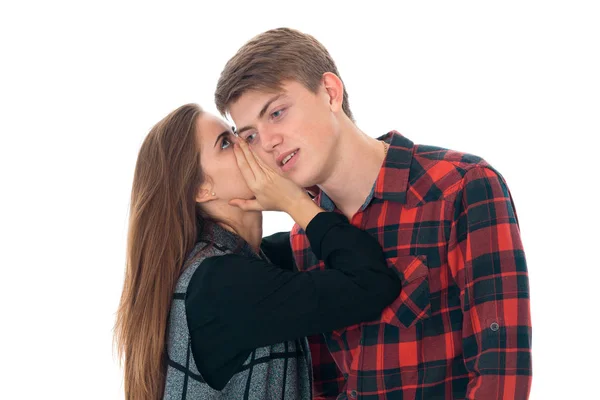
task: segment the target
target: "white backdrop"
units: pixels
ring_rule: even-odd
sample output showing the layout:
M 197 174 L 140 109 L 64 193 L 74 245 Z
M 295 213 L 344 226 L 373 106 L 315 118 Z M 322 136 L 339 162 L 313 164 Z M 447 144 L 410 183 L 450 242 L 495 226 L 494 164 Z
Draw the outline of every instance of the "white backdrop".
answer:
M 122 376 L 112 352 L 112 328 L 123 277 L 127 211 L 134 164 L 141 141 L 153 124 L 182 103 L 195 102 L 214 112 L 212 97 L 218 76 L 227 59 L 248 39 L 265 30 L 286 25 L 314 35 L 331 51 L 346 84 L 358 126 L 373 137 L 395 128 L 416 142 L 442 146 L 483 156 L 505 176 L 515 199 L 530 271 L 534 333 L 534 377 L 531 399 L 598 399 L 598 296 L 598 150 L 600 98 L 599 6 L 594 1 L 414 2 L 344 2 L 299 0 L 295 3 L 250 1 L 240 5 L 230 2 L 149 3 L 117 2 L 2 2 L 0 9 L 0 263 L 1 350 L 0 399 L 122 399 Z M 291 228 L 289 217 L 271 212 L 265 216 L 265 234 Z

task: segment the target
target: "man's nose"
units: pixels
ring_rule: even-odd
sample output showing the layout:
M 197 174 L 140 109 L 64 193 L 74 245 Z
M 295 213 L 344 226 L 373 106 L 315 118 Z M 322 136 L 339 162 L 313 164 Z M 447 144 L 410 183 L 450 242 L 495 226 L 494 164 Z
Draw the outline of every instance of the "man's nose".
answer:
M 283 137 L 280 133 L 272 131 L 265 130 L 261 135 L 261 143 L 262 147 L 265 152 L 271 152 L 278 146 L 282 143 Z

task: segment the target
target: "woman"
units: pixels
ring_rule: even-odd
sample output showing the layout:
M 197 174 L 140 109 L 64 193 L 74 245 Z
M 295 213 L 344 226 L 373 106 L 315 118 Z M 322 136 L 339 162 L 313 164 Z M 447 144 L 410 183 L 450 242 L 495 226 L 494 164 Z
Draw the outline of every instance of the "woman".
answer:
M 344 216 L 321 210 L 303 190 L 261 163 L 243 141 L 237 139 L 223 121 L 202 111 L 197 105 L 189 104 L 177 109 L 153 127 L 142 145 L 136 165 L 132 193 L 125 282 L 116 324 L 116 336 L 120 356 L 124 358 L 126 398 L 131 399 L 210 399 L 214 398 L 257 399 L 311 399 L 311 362 L 305 336 L 335 329 L 373 319 L 399 295 L 400 280 L 388 266 L 377 241 L 368 234 L 350 225 Z M 264 240 L 261 250 L 262 209 L 286 211 L 308 233 L 313 252 L 326 262 L 324 271 L 294 272 L 288 234 L 278 234 Z

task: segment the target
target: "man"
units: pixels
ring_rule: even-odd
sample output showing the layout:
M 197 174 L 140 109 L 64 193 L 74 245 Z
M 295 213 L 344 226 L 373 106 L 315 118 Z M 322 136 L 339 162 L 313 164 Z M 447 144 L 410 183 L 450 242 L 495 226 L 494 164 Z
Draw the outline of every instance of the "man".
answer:
M 239 136 L 246 140 L 261 159 L 304 188 L 318 185 L 320 192 L 315 200 L 325 209 L 343 213 L 352 223 L 374 235 L 385 250 L 389 266 L 397 271 L 403 283 L 401 295 L 381 314 L 380 319 L 310 338 L 314 372 L 314 393 L 317 398 L 407 399 L 524 399 L 528 397 L 531 380 L 531 328 L 527 269 L 516 216 L 508 189 L 502 176 L 481 158 L 437 147 L 417 145 L 394 130 L 377 139 L 366 136 L 354 123 L 346 91 L 335 64 L 326 49 L 313 37 L 284 27 L 262 33 L 244 45 L 223 69 L 215 94 L 216 104 L 222 114 L 229 114 L 236 124 Z M 299 270 L 308 271 L 325 267 L 311 251 L 305 232 L 295 225 L 290 236 L 295 258 Z

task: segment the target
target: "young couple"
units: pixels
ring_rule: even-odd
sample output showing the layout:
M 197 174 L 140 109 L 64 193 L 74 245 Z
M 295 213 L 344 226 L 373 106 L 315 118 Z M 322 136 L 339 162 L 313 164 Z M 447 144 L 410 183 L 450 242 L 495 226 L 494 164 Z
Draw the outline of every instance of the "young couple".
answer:
M 118 314 L 116 336 L 124 363 L 127 399 L 527 399 L 531 381 L 531 330 L 527 269 L 514 207 L 504 178 L 480 157 L 431 146 L 417 145 L 394 130 L 376 139 L 367 136 L 354 123 L 343 81 L 327 50 L 313 37 L 288 28 L 264 32 L 245 44 L 225 66 L 214 94 L 219 111 L 235 121 L 235 133 L 225 122 L 193 105 L 182 106 L 155 125 L 144 141 L 138 157 L 133 184 L 125 284 Z M 286 211 L 297 222 L 291 231 L 262 238 L 262 210 Z M 312 200 L 304 188 L 310 188 L 317 196 Z

